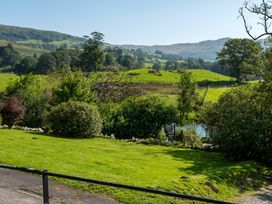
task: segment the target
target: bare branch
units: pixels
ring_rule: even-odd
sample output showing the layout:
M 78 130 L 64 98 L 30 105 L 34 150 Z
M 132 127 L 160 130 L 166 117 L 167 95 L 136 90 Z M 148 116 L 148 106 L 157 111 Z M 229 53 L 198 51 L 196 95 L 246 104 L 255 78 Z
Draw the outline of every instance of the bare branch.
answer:
M 239 10 L 239 17 L 242 17 L 245 29 L 247 33 L 253 40 L 257 40 L 265 36 L 272 36 L 272 32 L 269 31 L 269 27 L 270 28 L 272 24 L 270 21 L 271 19 L 272 21 L 272 15 L 270 14 L 272 9 L 272 1 L 262 0 L 262 2 L 260 5 L 254 4 L 253 3 L 250 7 L 249 4 L 246 0 L 243 5 Z M 256 36 L 252 34 L 252 26 L 248 25 L 246 18 L 245 19 L 244 8 L 247 12 L 260 16 L 259 18 L 261 22 L 257 22 L 257 25 L 259 25 L 263 27 L 264 31 L 262 34 Z

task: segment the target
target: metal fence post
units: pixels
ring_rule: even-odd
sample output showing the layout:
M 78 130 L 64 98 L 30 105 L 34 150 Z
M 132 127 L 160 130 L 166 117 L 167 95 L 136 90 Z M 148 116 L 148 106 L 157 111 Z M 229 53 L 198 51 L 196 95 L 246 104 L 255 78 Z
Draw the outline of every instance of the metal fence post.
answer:
M 43 200 L 44 204 L 49 204 L 49 197 L 48 178 L 47 170 L 44 170 L 42 175 L 43 185 Z

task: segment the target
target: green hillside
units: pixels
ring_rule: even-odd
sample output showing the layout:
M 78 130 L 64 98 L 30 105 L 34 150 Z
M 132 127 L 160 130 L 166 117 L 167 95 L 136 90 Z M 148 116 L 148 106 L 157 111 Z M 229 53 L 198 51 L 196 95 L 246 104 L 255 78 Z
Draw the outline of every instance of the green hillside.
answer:
M 71 35 L 53 31 L 49 31 L 41 30 L 30 28 L 11 26 L 3 25 L 0 24 L 0 40 L 4 40 L 10 42 L 26 46 L 28 47 L 37 48 L 48 50 L 53 50 L 60 47 L 69 47 L 67 48 L 75 47 L 79 47 L 84 43 L 85 39 L 80 37 L 73 36 Z
M 178 83 L 180 76 L 180 74 L 175 71 L 172 72 L 168 71 L 160 70 L 160 76 L 153 73 L 149 73 L 150 69 L 142 68 L 144 69 L 140 69 L 127 71 L 120 73 L 120 77 L 123 73 L 124 74 L 124 78 L 128 79 L 129 82 L 138 83 L 145 83 L 143 84 L 149 83 L 170 84 L 174 84 Z M 196 82 L 200 82 L 205 80 L 212 81 L 229 81 L 234 80 L 233 78 L 226 76 L 213 72 L 207 70 L 199 69 L 186 69 L 186 71 L 191 72 Z M 99 72 L 91 75 L 94 78 L 98 76 L 99 75 L 104 75 L 107 73 L 105 72 Z
M 196 43 L 181 43 L 169 45 L 155 45 L 151 46 L 141 45 L 120 45 L 120 47 L 122 47 L 126 49 L 136 49 L 140 48 L 144 51 L 151 53 L 155 53 L 156 49 L 164 52 L 165 53 L 173 54 L 177 54 L 182 56 L 186 58 L 189 57 L 206 59 L 207 60 L 215 60 L 216 56 L 216 53 L 222 49 L 224 44 L 228 39 L 229 38 L 221 38 L 223 39 L 213 40 L 209 40 Z
M 1 40 L 0 38 L 0 47 L 6 46 L 9 43 L 11 43 L 15 49 L 16 48 L 22 55 L 29 55 L 33 56 L 35 54 L 40 55 L 46 52 L 48 52 L 47 50 L 39 48 L 32 47 L 21 44 L 10 42 L 9 42 L 5 40 Z

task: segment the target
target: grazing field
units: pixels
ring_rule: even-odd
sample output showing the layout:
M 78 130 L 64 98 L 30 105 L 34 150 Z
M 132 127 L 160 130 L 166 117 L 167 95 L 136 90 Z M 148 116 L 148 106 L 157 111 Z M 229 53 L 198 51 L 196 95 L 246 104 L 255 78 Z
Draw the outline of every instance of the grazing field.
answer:
M 224 93 L 232 89 L 232 87 L 220 87 L 216 88 L 209 88 L 205 98 L 204 101 L 205 102 L 217 102 L 220 96 Z M 147 94 L 150 95 L 154 95 L 160 97 L 166 104 L 171 105 L 176 105 L 177 99 L 177 94 L 173 94 L 174 92 L 174 90 L 171 92 L 168 90 L 171 94 L 167 93 L 166 91 L 161 93 L 157 92 L 157 91 L 153 93 L 151 91 Z M 197 91 L 202 99 L 203 98 L 206 90 L 205 88 L 201 88 L 197 90 Z
M 128 78 L 130 82 L 137 83 L 145 83 L 143 84 L 150 83 L 173 84 L 175 84 L 179 82 L 180 76 L 176 71 L 170 72 L 171 71 L 160 70 L 161 76 L 159 76 L 153 73 L 149 73 L 149 69 L 144 68 L 142 69 L 132 70 L 123 72 L 124 76 L 128 76 L 125 78 Z M 199 69 L 188 69 L 185 71 L 188 71 L 192 73 L 194 79 L 198 82 L 205 81 L 203 80 L 216 81 L 229 81 L 233 80 L 233 78 L 226 76 L 213 72 L 207 70 Z M 91 75 L 94 78 L 98 76 L 98 75 L 102 75 L 106 73 L 104 72 L 99 72 Z
M 43 49 L 31 47 L 20 44 L 14 43 L 11 44 L 15 47 L 14 48 L 18 49 L 18 51 L 20 51 L 23 56 L 33 56 L 35 54 L 40 55 L 46 52 L 49 52 Z M 1 47 L 6 46 L 6 45 L 11 42 L 9 42 L 5 40 L 1 40 L 0 38 L 0 45 Z
M 184 149 L 150 145 L 143 145 L 116 140 L 99 138 L 85 139 L 67 139 L 36 134 L 15 130 L 0 129 L 0 163 L 38 168 L 61 173 L 121 183 L 190 194 L 227 200 L 234 200 L 242 193 L 261 186 L 262 181 L 258 173 L 265 169 L 257 163 L 252 161 L 242 162 L 233 162 L 226 159 L 218 153 L 206 152 L 198 150 Z M 124 203 L 132 203 L 136 204 L 151 203 L 190 203 L 187 201 L 183 202 L 179 200 L 129 191 L 90 185 L 75 182 L 63 181 L 71 185 L 88 189 L 94 192 L 112 197 Z M 210 186 L 211 183 L 218 191 L 217 194 Z
M 0 73 L 0 92 L 1 92 L 5 91 L 7 87 L 10 83 L 20 77 L 14 74 L 8 73 Z

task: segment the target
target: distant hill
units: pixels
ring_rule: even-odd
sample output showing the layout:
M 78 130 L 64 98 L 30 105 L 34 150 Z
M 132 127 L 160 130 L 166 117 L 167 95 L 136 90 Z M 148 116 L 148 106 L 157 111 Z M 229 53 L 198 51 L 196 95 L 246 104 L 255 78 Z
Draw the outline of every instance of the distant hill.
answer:
M 80 37 L 73 36 L 71 35 L 53 31 L 47 31 L 30 28 L 2 25 L 0 23 L 0 40 L 2 40 L 18 44 L 25 46 L 47 50 L 53 50 L 60 47 L 64 47 L 68 48 L 75 47 L 79 47 L 84 43 L 85 39 Z
M 0 24 L 0 39 L 2 42 L 10 42 L 14 44 L 18 48 L 24 51 L 27 51 L 26 54 L 38 52 L 38 54 L 48 51 L 54 50 L 61 47 L 70 48 L 74 48 L 81 47 L 85 40 L 84 38 L 78 37 L 63 33 L 52 31 L 48 31 L 22 27 L 3 25 Z M 116 45 L 116 46 L 128 49 L 135 49 L 140 48 L 144 51 L 148 52 L 153 53 L 157 50 L 163 51 L 164 53 L 173 54 L 177 54 L 182 56 L 186 58 L 190 57 L 195 58 L 200 58 L 208 60 L 215 60 L 217 52 L 221 50 L 224 44 L 229 38 L 223 38 L 216 40 L 209 40 L 196 43 L 181 43 L 169 45 L 156 45 L 152 46 L 140 45 Z
M 220 51 L 223 47 L 224 43 L 230 38 L 221 38 L 223 39 L 213 40 L 209 40 L 196 43 L 181 43 L 169 45 L 155 45 L 151 46 L 139 45 L 117 45 L 119 46 L 126 49 L 135 49 L 140 48 L 144 51 L 148 52 L 153 53 L 157 50 L 163 51 L 165 53 L 173 54 L 177 54 L 182 56 L 186 58 L 189 57 L 206 59 L 207 60 L 215 60 L 216 56 L 216 53 Z

